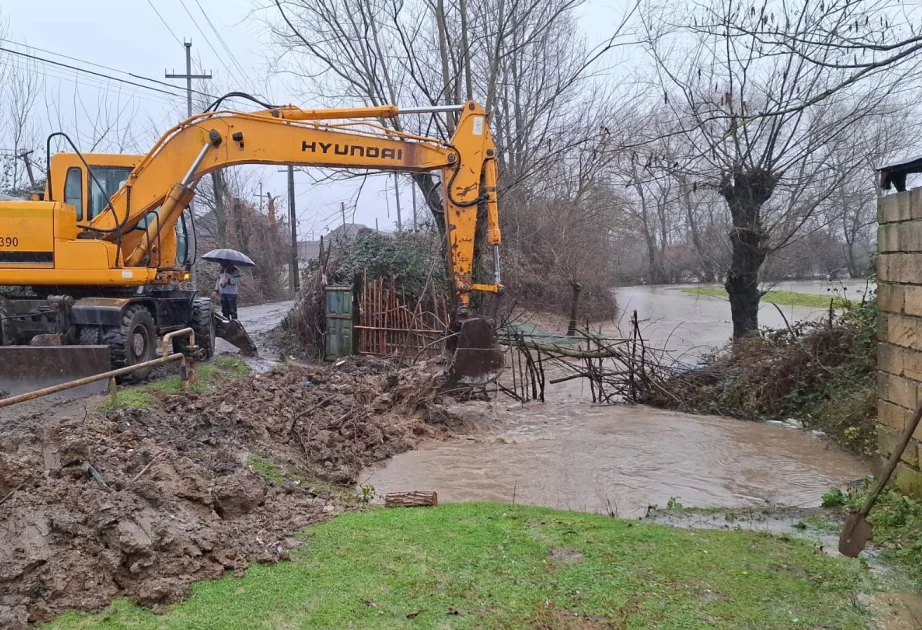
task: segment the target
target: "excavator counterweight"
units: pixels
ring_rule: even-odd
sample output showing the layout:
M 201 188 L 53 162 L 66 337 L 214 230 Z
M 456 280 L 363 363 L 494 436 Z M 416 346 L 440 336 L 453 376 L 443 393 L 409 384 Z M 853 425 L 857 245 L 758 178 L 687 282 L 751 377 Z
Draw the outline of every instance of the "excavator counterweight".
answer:
M 483 107 L 471 100 L 463 105 L 404 109 L 394 106 L 309 111 L 294 106 L 272 107 L 249 113 L 217 110 L 216 106 L 173 127 L 144 155 L 57 153 L 49 159 L 45 192 L 32 201 L 0 201 L 0 287 L 13 288 L 0 291 L 0 347 L 36 343 L 109 347 L 110 367 L 121 368 L 152 359 L 157 337 L 188 326 L 194 329 L 200 355 L 211 356 L 215 335 L 223 337 L 247 353 L 256 350 L 241 324 L 214 316 L 210 302 L 188 288 L 189 272 L 195 257 L 188 208 L 200 179 L 212 171 L 243 164 L 295 165 L 391 172 L 439 172 L 447 248 L 447 261 L 456 300 L 448 346 L 453 350 L 451 373 L 458 384 L 481 385 L 497 378 L 503 363 L 492 322 L 470 313 L 471 291 L 502 292 L 498 250 L 501 242 L 496 191 L 496 150 Z M 451 141 L 417 136 L 381 126 L 383 120 L 429 112 L 452 112 L 457 118 Z M 485 216 L 487 243 L 492 250 L 494 269 L 491 283 L 473 282 L 475 240 L 480 216 Z

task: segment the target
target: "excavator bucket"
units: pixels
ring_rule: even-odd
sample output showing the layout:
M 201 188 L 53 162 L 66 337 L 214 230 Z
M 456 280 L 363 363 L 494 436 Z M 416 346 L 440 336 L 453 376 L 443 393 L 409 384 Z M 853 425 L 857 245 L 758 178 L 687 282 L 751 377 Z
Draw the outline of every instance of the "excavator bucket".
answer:
M 241 353 L 245 356 L 255 356 L 257 353 L 257 348 L 239 321 L 235 319 L 228 319 L 217 313 L 212 313 L 215 325 L 215 333 L 216 337 L 222 338 L 241 350 Z
M 496 331 L 492 320 L 479 317 L 474 317 L 459 322 L 453 322 L 449 329 L 457 334 L 450 338 L 448 349 L 453 352 L 452 362 L 449 372 L 449 382 L 453 385 L 474 387 L 486 385 L 496 380 L 502 372 L 504 365 L 504 354 L 498 344 Z

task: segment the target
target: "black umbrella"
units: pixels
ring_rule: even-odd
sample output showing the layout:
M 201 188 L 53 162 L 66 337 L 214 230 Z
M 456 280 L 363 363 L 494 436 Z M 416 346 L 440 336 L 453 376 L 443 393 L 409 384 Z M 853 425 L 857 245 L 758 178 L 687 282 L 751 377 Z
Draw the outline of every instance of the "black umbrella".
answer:
M 251 267 L 256 266 L 256 263 L 244 254 L 234 249 L 223 248 L 210 251 L 202 256 L 202 259 L 213 262 L 220 263 L 226 263 L 238 266 L 247 266 Z

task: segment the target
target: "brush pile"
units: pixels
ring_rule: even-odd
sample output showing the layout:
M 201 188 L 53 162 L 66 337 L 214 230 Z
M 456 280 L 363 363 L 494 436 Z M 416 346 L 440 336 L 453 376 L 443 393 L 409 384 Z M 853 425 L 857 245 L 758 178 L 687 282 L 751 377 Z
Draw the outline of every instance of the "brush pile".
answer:
M 808 427 L 821 430 L 859 454 L 872 454 L 876 446 L 876 394 L 875 390 L 877 305 L 875 299 L 866 303 L 849 305 L 843 313 L 816 321 L 801 322 L 789 328 L 763 332 L 762 336 L 738 341 L 716 355 L 705 357 L 699 367 L 684 371 L 671 370 L 664 379 L 648 390 L 642 402 L 678 410 L 726 415 L 743 418 L 785 419 L 794 418 Z

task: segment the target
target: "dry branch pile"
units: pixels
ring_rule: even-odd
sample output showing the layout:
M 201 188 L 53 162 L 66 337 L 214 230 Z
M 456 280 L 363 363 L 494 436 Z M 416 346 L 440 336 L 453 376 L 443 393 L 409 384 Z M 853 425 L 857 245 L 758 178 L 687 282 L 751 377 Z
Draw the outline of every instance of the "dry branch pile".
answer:
M 876 447 L 875 339 L 877 316 L 876 300 L 865 304 L 853 305 L 842 315 L 833 315 L 819 322 L 802 322 L 788 329 L 763 332 L 763 336 L 739 341 L 718 354 L 705 358 L 700 368 L 679 372 L 671 370 L 641 401 L 658 406 L 702 413 L 713 413 L 743 418 L 798 419 L 807 426 L 823 430 L 857 453 L 870 454 Z

